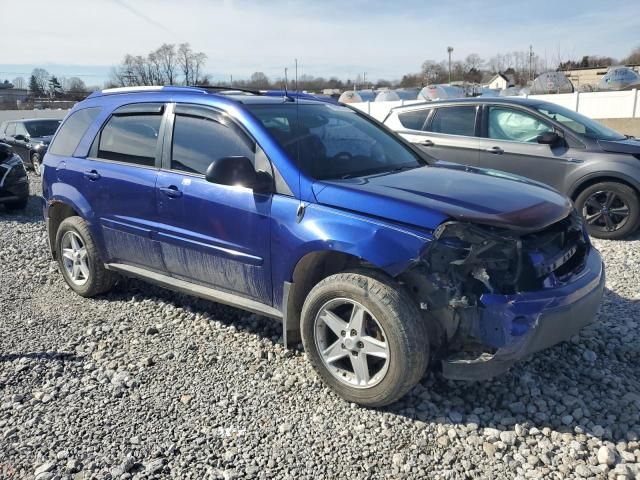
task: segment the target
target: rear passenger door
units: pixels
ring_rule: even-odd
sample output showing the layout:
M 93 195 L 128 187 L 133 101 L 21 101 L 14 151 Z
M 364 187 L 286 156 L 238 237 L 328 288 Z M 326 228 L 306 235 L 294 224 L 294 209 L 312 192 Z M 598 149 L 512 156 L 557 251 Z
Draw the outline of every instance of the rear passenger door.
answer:
M 82 160 L 76 167 L 77 185 L 81 186 L 83 194 L 90 204 L 97 220 L 106 251 L 105 261 L 109 263 L 121 263 L 164 272 L 160 246 L 152 238 L 157 218 L 156 212 L 155 189 L 162 149 L 162 132 L 164 104 L 157 103 L 128 104 L 114 111 L 93 141 L 88 158 Z
M 479 159 L 478 138 L 478 107 L 474 105 L 442 105 L 430 107 L 431 112 L 425 119 L 420 132 L 403 132 L 403 137 L 415 144 L 435 159 L 469 165 L 477 165 Z M 402 118 L 402 114 L 398 115 L 401 123 L 417 127 L 421 120 L 417 111 L 407 112 L 407 118 Z
M 186 104 L 177 104 L 173 115 L 169 116 L 163 157 L 162 170 L 159 174 L 156 191 L 159 221 L 158 239 L 161 243 L 163 256 L 168 271 L 174 276 L 196 283 L 237 294 L 271 306 L 272 302 L 270 257 L 270 213 L 272 197 L 271 193 L 258 193 L 248 188 L 209 183 L 205 178 L 206 169 L 214 160 L 229 156 L 244 156 L 252 160 L 259 170 L 271 171 L 269 161 L 253 140 L 227 115 L 213 108 Z

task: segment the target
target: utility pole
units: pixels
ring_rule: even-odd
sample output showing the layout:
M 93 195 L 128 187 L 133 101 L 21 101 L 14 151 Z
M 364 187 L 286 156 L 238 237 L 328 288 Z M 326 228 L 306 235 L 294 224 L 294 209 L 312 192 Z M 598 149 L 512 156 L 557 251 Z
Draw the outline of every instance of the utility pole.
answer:
M 453 47 L 449 46 L 447 47 L 448 57 L 448 63 L 449 83 L 450 85 L 452 80 L 451 76 L 452 72 L 451 67 L 451 55 L 454 49 Z
M 230 86 L 233 86 L 233 75 L 230 75 Z
M 367 72 L 364 72 L 363 75 L 363 89 L 366 89 L 366 78 Z
M 533 72 L 532 68 L 533 58 L 533 49 L 532 45 L 530 45 L 529 58 L 529 79 L 530 81 L 533 79 L 532 76 Z

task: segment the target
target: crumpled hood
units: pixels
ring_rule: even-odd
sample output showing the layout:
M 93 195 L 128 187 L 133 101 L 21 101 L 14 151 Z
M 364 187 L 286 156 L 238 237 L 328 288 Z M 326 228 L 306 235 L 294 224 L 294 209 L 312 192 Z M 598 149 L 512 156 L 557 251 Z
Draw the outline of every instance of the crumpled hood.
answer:
M 501 172 L 474 168 L 460 165 L 439 164 L 400 172 L 354 179 L 317 181 L 314 185 L 314 192 L 319 203 L 433 230 L 446 219 L 453 219 L 517 230 L 533 231 L 542 229 L 564 218 L 570 213 L 572 206 L 568 199 L 554 190 L 541 184 Z
M 613 141 L 602 140 L 598 140 L 598 143 L 602 149 L 608 152 L 620 153 L 624 153 L 636 155 L 640 155 L 640 140 L 633 138 L 628 138 L 628 139 Z

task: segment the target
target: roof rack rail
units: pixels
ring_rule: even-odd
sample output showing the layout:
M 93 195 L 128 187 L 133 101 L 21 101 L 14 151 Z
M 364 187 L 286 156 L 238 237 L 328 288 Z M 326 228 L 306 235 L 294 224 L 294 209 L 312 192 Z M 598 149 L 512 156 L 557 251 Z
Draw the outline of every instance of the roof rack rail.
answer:
M 232 92 L 237 92 L 250 93 L 256 95 L 263 95 L 263 92 L 253 89 L 238 87 L 217 86 L 205 85 L 195 85 L 192 87 L 208 90 L 218 91 L 225 92 L 225 91 Z

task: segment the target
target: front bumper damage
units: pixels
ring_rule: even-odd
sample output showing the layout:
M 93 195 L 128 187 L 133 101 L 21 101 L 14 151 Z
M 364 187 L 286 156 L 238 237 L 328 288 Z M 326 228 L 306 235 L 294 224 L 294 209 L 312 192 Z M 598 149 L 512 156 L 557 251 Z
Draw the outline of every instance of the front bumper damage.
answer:
M 454 354 L 442 360 L 443 375 L 447 378 L 462 380 L 480 380 L 487 379 L 505 372 L 517 361 L 529 355 L 567 340 L 593 321 L 598 310 L 604 291 L 605 277 L 602 261 L 599 252 L 591 247 L 584 268 L 561 286 L 540 291 L 509 295 L 485 294 L 481 296 L 477 327 L 477 331 L 483 344 L 493 348 L 493 353 L 482 352 L 477 356 L 462 353 Z
M 483 380 L 505 372 L 518 360 L 569 338 L 594 320 L 603 294 L 605 277 L 600 253 L 591 246 L 579 216 L 575 213 L 541 232 L 517 232 L 456 222 L 444 223 L 434 234 L 434 239 L 418 266 L 405 279 L 424 311 L 437 361 L 441 361 L 443 374 L 446 378 L 464 380 Z

